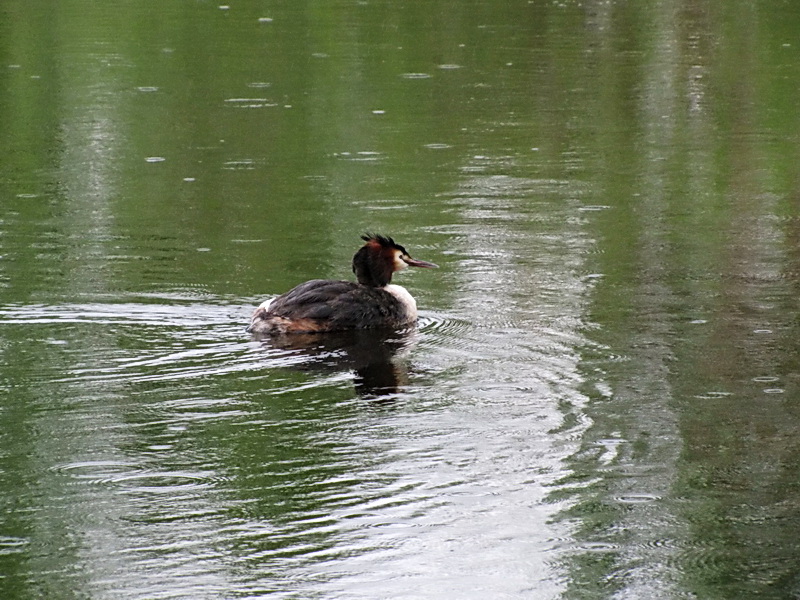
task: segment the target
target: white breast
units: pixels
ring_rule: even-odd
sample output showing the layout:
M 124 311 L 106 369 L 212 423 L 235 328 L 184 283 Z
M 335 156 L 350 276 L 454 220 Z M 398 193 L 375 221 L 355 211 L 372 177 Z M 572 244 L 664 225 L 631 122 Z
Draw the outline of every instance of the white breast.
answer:
M 404 287 L 393 284 L 388 284 L 383 289 L 391 294 L 399 301 L 406 311 L 407 317 L 410 321 L 417 319 L 417 307 L 415 299 L 411 295 Z

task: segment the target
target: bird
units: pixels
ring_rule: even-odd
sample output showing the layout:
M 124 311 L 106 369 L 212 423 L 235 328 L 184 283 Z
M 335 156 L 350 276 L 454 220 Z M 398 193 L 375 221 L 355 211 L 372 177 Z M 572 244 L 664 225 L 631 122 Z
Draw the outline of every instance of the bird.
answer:
M 437 268 L 437 264 L 412 258 L 404 247 L 387 236 L 366 233 L 360 237 L 365 243 L 354 255 L 351 266 L 358 282 L 315 279 L 301 284 L 276 298 L 264 302 L 255 309 L 247 331 L 254 334 L 275 335 L 298 333 L 315 333 L 367 329 L 395 329 L 408 327 L 416 323 L 418 317 L 416 301 L 404 287 L 390 283 L 393 273 L 410 267 Z

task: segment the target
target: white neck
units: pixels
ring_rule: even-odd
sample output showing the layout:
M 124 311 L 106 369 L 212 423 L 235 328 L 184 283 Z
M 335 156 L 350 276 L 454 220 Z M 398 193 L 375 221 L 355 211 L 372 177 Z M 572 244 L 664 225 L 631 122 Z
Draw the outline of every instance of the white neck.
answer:
M 404 287 L 393 284 L 389 284 L 383 287 L 383 289 L 391 294 L 402 304 L 405 309 L 409 319 L 417 319 L 417 307 L 415 299 L 411 295 Z

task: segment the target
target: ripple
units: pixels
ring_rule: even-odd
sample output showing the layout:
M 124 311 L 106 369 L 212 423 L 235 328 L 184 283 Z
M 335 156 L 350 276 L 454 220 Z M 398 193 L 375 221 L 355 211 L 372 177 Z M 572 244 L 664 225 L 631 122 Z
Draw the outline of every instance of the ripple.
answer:
M 248 109 L 270 107 L 277 107 L 279 104 L 266 98 L 247 98 L 243 97 L 241 98 L 229 98 L 224 100 L 226 105 L 236 108 Z
M 264 358 L 270 360 L 273 366 L 291 365 L 298 361 L 292 352 L 273 348 L 267 353 L 245 333 L 244 329 L 250 307 L 206 304 L 184 300 L 175 295 L 172 304 L 148 303 L 111 303 L 44 305 L 9 305 L 0 307 L 0 324 L 14 324 L 41 327 L 41 336 L 32 328 L 28 337 L 69 357 L 69 368 L 52 370 L 52 383 L 101 382 L 124 380 L 129 383 L 174 380 L 206 377 L 239 372 L 255 372 L 264 377 Z M 93 334 L 98 331 L 109 331 L 126 338 L 131 347 L 111 349 L 99 356 L 94 346 L 87 353 L 85 328 L 91 326 Z M 56 339 L 52 335 L 55 327 L 61 334 Z
M 84 481 L 90 484 L 96 484 L 100 485 L 113 483 L 123 477 L 128 476 L 133 472 L 141 471 L 141 467 L 133 463 L 119 461 L 103 460 L 95 461 L 79 461 L 56 466 L 52 468 L 53 471 L 69 475 L 76 479 Z
M 53 471 L 68 475 L 74 479 L 90 485 L 113 486 L 119 487 L 125 491 L 164 493 L 177 489 L 207 487 L 219 479 L 206 472 L 168 471 L 156 471 L 131 462 L 108 460 L 97 460 L 95 461 L 78 461 L 52 467 Z
M 356 152 L 344 151 L 340 152 L 334 153 L 334 157 L 356 162 L 370 162 L 382 160 L 384 157 L 381 152 L 373 151 L 358 151 Z
M 699 399 L 703 399 L 708 400 L 728 398 L 733 396 L 733 393 L 729 392 L 721 391 L 711 391 L 701 394 L 695 395 L 694 398 Z
M 255 170 L 256 161 L 253 159 L 241 159 L 239 160 L 232 160 L 224 162 L 222 168 L 225 170 L 232 170 L 236 171 L 247 170 Z
M 142 325 L 162 325 L 176 327 L 183 327 L 195 325 L 212 326 L 230 322 L 229 307 L 204 304 L 183 300 L 178 296 L 174 296 L 175 303 L 170 305 L 132 302 L 73 304 L 13 304 L 0 307 L 0 322 L 7 324 L 32 324 L 53 325 L 67 323 L 101 323 L 109 325 L 131 324 Z M 238 307 L 237 310 L 246 311 L 246 307 Z
M 177 471 L 165 471 L 163 472 L 143 472 L 125 475 L 114 478 L 110 483 L 122 486 L 126 492 L 169 493 L 179 490 L 198 489 L 213 485 L 213 478 L 207 473 L 197 473 Z
M 578 545 L 576 548 L 578 550 L 595 553 L 614 552 L 619 551 L 620 545 L 609 542 L 585 542 Z
M 659 500 L 660 496 L 649 494 L 643 493 L 645 494 L 626 494 L 614 497 L 616 501 L 623 504 L 641 504 L 653 502 Z
M 730 562 L 730 554 L 702 541 L 685 541 L 669 540 L 667 543 L 672 551 L 667 556 L 667 564 L 685 573 L 692 573 L 698 576 L 708 577 L 713 574 L 721 574 L 728 571 Z
M 681 547 L 682 542 L 676 539 L 670 538 L 655 538 L 647 540 L 639 545 L 641 547 L 655 549 L 675 549 Z
M 472 334 L 476 329 L 475 325 L 467 320 L 445 316 L 428 312 L 420 316 L 418 327 L 421 334 L 435 334 L 437 345 L 441 345 L 456 349 L 471 346 L 474 342 Z
M 473 329 L 474 325 L 470 322 L 464 319 L 449 317 L 428 311 L 420 315 L 418 327 L 421 331 L 425 331 L 447 333 L 459 333 L 469 329 Z
M 29 544 L 29 539 L 7 536 L 0 536 L 0 556 L 25 552 Z

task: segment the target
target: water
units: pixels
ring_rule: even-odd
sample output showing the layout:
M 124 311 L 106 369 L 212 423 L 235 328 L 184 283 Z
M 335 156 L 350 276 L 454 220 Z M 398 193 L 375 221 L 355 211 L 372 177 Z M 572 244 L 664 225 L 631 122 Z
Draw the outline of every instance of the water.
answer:
M 783 598 L 800 596 L 798 473 L 798 260 L 797 151 L 800 12 L 790 3 L 550 2 L 331 2 L 319 4 L 98 3 L 0 2 L 0 388 L 0 586 L 3 598 Z M 349 262 L 365 230 L 391 234 L 414 255 L 442 267 L 397 275 L 422 308 L 418 329 L 389 335 L 359 334 L 287 341 L 253 340 L 244 330 L 254 305 L 309 278 L 350 278 Z

